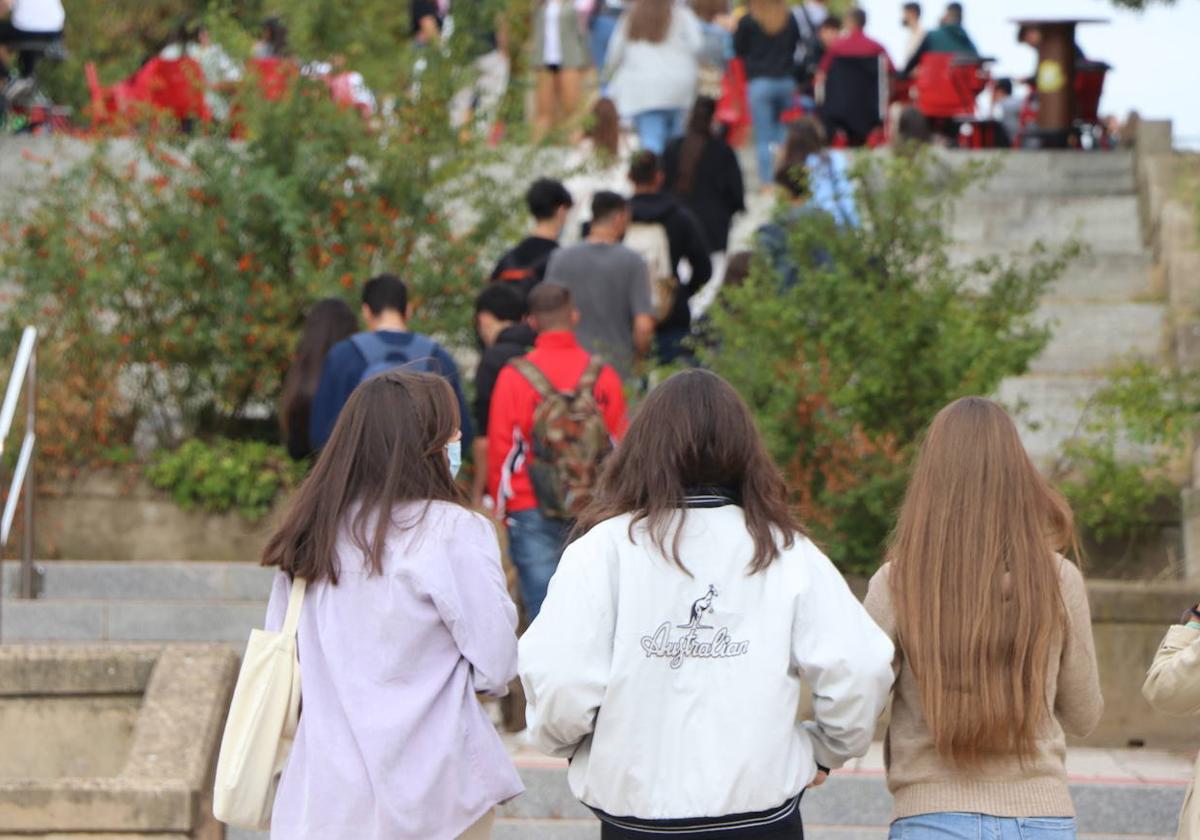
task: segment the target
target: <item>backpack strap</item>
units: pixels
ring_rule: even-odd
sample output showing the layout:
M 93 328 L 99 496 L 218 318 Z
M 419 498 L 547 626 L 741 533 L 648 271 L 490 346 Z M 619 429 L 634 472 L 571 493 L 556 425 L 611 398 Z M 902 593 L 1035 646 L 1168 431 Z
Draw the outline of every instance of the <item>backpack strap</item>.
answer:
M 597 355 L 592 355 L 581 377 L 577 386 L 578 393 L 592 393 L 596 386 L 599 377 L 605 365 L 604 359 Z
M 411 339 L 408 345 L 403 350 L 407 358 L 406 364 L 413 365 L 413 369 L 425 372 L 433 372 L 446 375 L 450 372 L 436 370 L 438 363 L 434 355 L 438 347 L 435 341 L 428 336 L 418 333 L 409 333 Z
M 435 361 L 433 355 L 437 347 L 436 343 L 429 337 L 419 333 L 407 333 L 411 339 L 403 346 L 393 345 L 374 332 L 356 333 L 351 339 L 353 344 L 365 358 L 367 369 L 400 357 L 403 361 L 396 364 L 397 367 L 420 362 L 414 369 L 428 372 L 433 370 Z
M 365 358 L 367 369 L 385 361 L 386 361 L 393 348 L 374 332 L 361 332 L 351 336 L 351 342 Z
M 545 374 L 525 356 L 513 359 L 510 363 L 534 388 L 543 400 L 558 392 Z

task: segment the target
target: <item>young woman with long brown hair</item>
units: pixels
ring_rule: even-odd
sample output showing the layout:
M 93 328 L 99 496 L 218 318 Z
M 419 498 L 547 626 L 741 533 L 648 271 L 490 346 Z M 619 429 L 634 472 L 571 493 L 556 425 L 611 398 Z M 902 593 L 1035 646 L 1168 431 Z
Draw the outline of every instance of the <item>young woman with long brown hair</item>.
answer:
M 572 758 L 568 775 L 572 792 L 601 817 L 601 839 L 649 837 L 799 840 L 803 835 L 798 802 L 805 787 L 823 782 L 825 772 L 866 751 L 892 681 L 892 645 L 861 607 L 829 560 L 810 542 L 790 512 L 785 482 L 766 452 L 747 407 L 730 385 L 709 371 L 693 370 L 676 374 L 651 392 L 604 471 L 592 504 L 579 518 L 578 537 L 565 551 L 540 614 L 520 643 L 520 663 L 533 742 L 547 753 Z M 797 724 L 803 679 L 811 687 L 816 719 Z
M 327 443 L 264 552 L 263 564 L 279 568 L 268 610 L 267 629 L 278 630 L 283 623 L 293 577 L 308 581 L 298 629 L 303 708 L 295 741 L 278 790 L 272 818 L 272 837 L 282 840 L 478 840 L 490 837 L 494 806 L 522 792 L 520 780 L 475 692 L 503 695 L 516 670 L 516 610 L 508 595 L 493 524 L 465 507 L 465 496 L 455 483 L 461 436 L 457 401 L 449 384 L 438 375 L 392 370 L 365 381 L 350 396 Z
M 714 132 L 716 103 L 713 99 L 701 96 L 694 103 L 685 135 L 669 144 L 663 158 L 666 188 L 681 198 L 701 223 L 711 252 L 723 254 L 727 247 L 730 228 L 734 215 L 745 210 L 743 177 L 736 154 L 725 141 Z
M 896 643 L 898 676 L 887 738 L 888 783 L 895 799 L 893 840 L 976 840 L 980 837 L 1027 840 L 1073 837 L 1076 829 L 1064 764 L 1066 732 L 1083 737 L 1097 725 L 1102 707 L 1086 589 L 1079 568 L 1058 553 L 1074 547 L 1073 517 L 1067 504 L 1039 473 L 1026 454 L 1013 421 L 997 404 L 983 398 L 964 398 L 943 409 L 934 420 L 920 450 L 886 564 L 871 581 L 867 610 Z
M 773 175 L 773 162 L 775 151 L 784 140 L 783 114 L 791 107 L 796 93 L 794 58 L 801 36 L 798 24 L 786 0 L 750 0 L 748 13 L 741 18 L 734 34 L 734 50 L 744 63 L 748 82 L 747 93 L 754 131 L 760 188 L 770 187 Z
M 314 453 L 309 439 L 309 423 L 313 401 L 320 380 L 325 359 L 329 351 L 334 345 L 356 333 L 359 328 L 357 316 L 347 303 L 339 298 L 328 298 L 317 301 L 308 312 L 292 363 L 286 375 L 280 403 L 279 419 L 288 454 L 295 460 L 302 460 Z
M 622 116 L 633 121 L 642 147 L 661 156 L 669 140 L 683 132 L 686 113 L 696 95 L 699 78 L 699 57 L 704 45 L 699 21 L 688 6 L 676 5 L 674 0 L 635 0 L 619 21 L 609 45 L 604 74 L 612 80 L 609 92 Z

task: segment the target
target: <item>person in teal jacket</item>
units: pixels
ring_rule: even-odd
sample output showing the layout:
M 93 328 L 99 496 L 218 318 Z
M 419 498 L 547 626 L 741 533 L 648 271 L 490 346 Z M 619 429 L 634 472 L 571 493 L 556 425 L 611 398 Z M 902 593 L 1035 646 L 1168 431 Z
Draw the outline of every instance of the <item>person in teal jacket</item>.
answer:
M 916 52 L 912 55 L 902 74 L 908 76 L 914 71 L 924 53 L 951 53 L 975 57 L 979 56 L 978 50 L 962 25 L 963 11 L 961 3 L 951 2 L 942 16 L 939 27 L 928 32 Z

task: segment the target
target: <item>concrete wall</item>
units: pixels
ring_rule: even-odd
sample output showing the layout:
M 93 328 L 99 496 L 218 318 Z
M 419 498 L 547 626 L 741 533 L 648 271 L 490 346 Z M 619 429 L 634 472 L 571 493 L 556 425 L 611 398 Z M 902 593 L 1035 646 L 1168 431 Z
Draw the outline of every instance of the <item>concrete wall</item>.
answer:
M 128 757 L 135 723 L 141 707 L 141 695 L 109 695 L 0 697 L 0 742 L 5 746 L 0 752 L 0 779 L 36 778 L 53 779 L 68 777 L 115 777 L 124 766 Z
M 32 704 L 56 708 L 62 728 L 50 729 L 54 711 L 26 730 L 10 729 L 4 733 L 4 757 L 34 756 L 40 749 L 60 758 L 72 750 L 87 754 L 112 749 L 104 767 L 84 768 L 106 772 L 66 775 L 77 769 L 64 760 L 35 759 L 17 774 L 0 774 L 0 839 L 12 836 L 60 840 L 90 840 L 97 837 L 154 840 L 218 840 L 225 833 L 212 817 L 209 799 L 217 748 L 236 673 L 236 655 L 222 645 L 109 646 L 0 646 L 0 702 L 30 719 Z M 137 707 L 128 716 L 130 701 Z
M 166 560 L 240 562 L 257 560 L 269 536 L 273 516 L 253 524 L 237 513 L 217 514 L 182 510 L 172 498 L 141 480 L 109 472 L 89 472 L 67 485 L 43 488 L 37 507 L 37 556 L 43 558 L 131 561 Z

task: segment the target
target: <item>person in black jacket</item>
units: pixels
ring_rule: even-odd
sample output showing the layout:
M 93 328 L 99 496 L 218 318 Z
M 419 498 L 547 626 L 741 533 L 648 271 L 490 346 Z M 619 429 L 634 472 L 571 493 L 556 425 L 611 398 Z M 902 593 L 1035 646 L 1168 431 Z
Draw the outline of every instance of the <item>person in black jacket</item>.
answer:
M 491 283 L 481 291 L 475 302 L 476 331 L 483 349 L 475 377 L 475 391 L 474 414 L 479 429 L 487 430 L 492 395 L 499 373 L 511 359 L 524 355 L 532 348 L 536 339 L 536 333 L 526 321 L 526 306 L 524 298 L 514 287 L 498 283 Z M 481 504 L 486 484 L 487 434 L 480 434 L 473 443 L 473 460 L 475 472 L 472 488 L 473 503 L 477 506 Z
M 656 351 L 661 362 L 667 364 L 681 358 L 691 364 L 695 360 L 682 344 L 690 333 L 691 319 L 689 300 L 710 280 L 712 273 L 711 250 L 700 221 L 677 197 L 663 191 L 665 179 L 660 160 L 653 152 L 643 150 L 635 155 L 630 165 L 629 176 L 634 188 L 634 195 L 630 202 L 631 224 L 659 224 L 664 228 L 669 249 L 671 267 L 679 284 L 669 310 L 660 319 L 656 329 Z M 680 266 L 685 259 L 690 268 L 681 274 Z
M 535 221 L 533 232 L 501 257 L 491 274 L 491 280 L 512 285 L 524 299 L 532 288 L 543 280 L 550 256 L 560 246 L 558 241 L 573 203 L 571 195 L 561 182 L 547 178 L 539 178 L 532 183 L 525 196 L 528 208 Z
M 794 57 L 801 38 L 799 26 L 786 0 L 750 0 L 748 13 L 742 16 L 734 35 L 735 53 L 743 60 L 748 81 L 747 94 L 754 130 L 760 188 L 768 188 L 772 181 L 775 150 L 784 140 L 783 114 L 793 106 L 796 92 Z
M 729 232 L 734 215 L 745 210 L 743 177 L 737 157 L 727 143 L 712 132 L 717 103 L 709 97 L 699 97 L 693 107 L 686 134 L 670 143 L 664 154 L 663 167 L 667 189 L 680 198 L 700 222 L 712 253 L 723 253 L 727 248 Z

